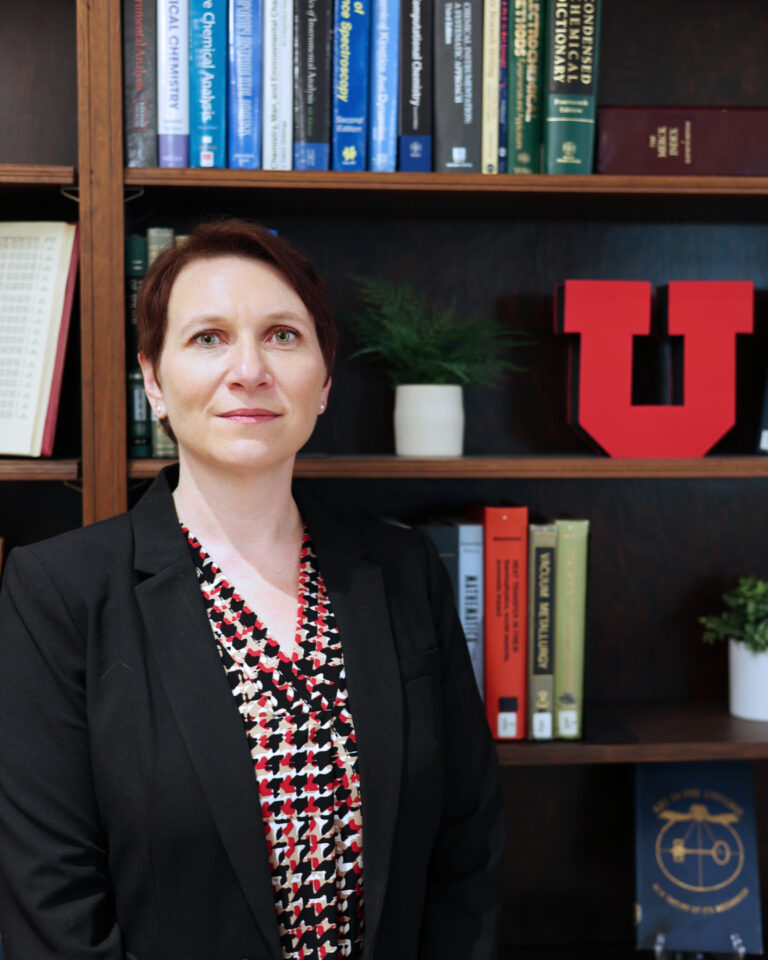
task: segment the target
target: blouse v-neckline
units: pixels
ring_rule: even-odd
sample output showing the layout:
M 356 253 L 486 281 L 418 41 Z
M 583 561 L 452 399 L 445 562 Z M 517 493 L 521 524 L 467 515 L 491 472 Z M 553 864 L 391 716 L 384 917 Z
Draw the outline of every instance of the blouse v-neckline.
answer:
M 180 522 L 181 528 L 195 552 L 200 558 L 209 563 L 211 571 L 231 593 L 231 603 L 242 608 L 246 622 L 252 617 L 255 621 L 254 626 L 261 635 L 259 640 L 266 647 L 273 645 L 277 647 L 280 659 L 293 664 L 304 656 L 304 643 L 302 635 L 307 604 L 306 590 L 308 579 L 307 575 L 308 553 L 311 543 L 307 527 L 303 525 L 302 538 L 299 553 L 299 570 L 298 585 L 295 601 L 296 613 L 294 619 L 293 646 L 290 654 L 285 653 L 266 623 L 200 541 L 184 523 Z

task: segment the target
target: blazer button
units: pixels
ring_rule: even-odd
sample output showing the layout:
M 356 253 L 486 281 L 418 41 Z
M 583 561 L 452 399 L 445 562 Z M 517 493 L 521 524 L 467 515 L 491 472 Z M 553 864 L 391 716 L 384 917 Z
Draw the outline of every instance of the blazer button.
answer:
M 369 615 L 370 611 L 369 606 L 365 605 L 360 605 L 357 609 L 357 615 L 361 616 L 365 616 Z

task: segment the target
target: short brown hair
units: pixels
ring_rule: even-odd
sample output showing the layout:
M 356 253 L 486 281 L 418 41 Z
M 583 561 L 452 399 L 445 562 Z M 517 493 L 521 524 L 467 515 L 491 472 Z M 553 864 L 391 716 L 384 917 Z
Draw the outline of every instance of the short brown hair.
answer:
M 226 256 L 238 256 L 272 265 L 299 296 L 313 320 L 328 377 L 331 373 L 338 336 L 327 298 L 325 285 L 309 261 L 286 241 L 262 226 L 238 218 L 225 218 L 197 225 L 184 242 L 165 251 L 153 261 L 144 280 L 137 298 L 136 317 L 139 350 L 156 370 L 164 343 L 167 325 L 168 307 L 173 286 L 182 268 L 195 261 Z

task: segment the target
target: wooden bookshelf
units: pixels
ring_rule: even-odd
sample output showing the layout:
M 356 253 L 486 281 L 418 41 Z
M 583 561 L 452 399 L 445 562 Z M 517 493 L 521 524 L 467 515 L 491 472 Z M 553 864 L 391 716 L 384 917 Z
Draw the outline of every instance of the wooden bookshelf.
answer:
M 399 479 L 489 479 L 544 478 L 568 480 L 609 478 L 618 479 L 676 479 L 709 478 L 713 479 L 768 478 L 768 457 L 705 457 L 698 459 L 619 459 L 591 456 L 523 456 L 507 457 L 477 456 L 419 459 L 369 455 L 365 456 L 301 456 L 296 460 L 295 476 L 304 478 Z M 133 479 L 150 479 L 172 460 L 141 459 L 129 461 L 129 477 Z
M 719 702 L 681 702 L 677 703 L 621 703 L 586 706 L 585 711 L 585 738 L 579 741 L 499 742 L 498 749 L 500 764 L 507 766 L 518 766 L 724 760 L 768 760 L 768 723 L 741 720 L 729 715 L 726 704 Z
M 0 185 L 20 186 L 39 185 L 66 186 L 74 186 L 76 182 L 76 174 L 74 166 L 43 164 L 22 164 L 0 163 Z
M 548 175 L 500 175 L 399 172 L 395 173 L 316 171 L 284 171 L 200 169 L 125 168 L 124 183 L 132 186 L 197 187 L 260 189 L 295 191 L 390 191 L 395 193 L 506 194 L 641 196 L 699 196 L 703 197 L 768 196 L 768 177 L 725 177 L 584 175 L 580 176 Z
M 79 479 L 80 473 L 80 461 L 75 459 L 47 460 L 1 458 L 0 463 L 0 481 L 75 481 Z

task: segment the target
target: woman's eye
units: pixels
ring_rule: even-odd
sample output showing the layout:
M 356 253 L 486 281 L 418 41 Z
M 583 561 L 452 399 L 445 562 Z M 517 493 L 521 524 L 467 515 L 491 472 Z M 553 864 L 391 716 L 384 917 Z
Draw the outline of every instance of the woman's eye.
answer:
M 210 331 L 205 331 L 195 336 L 194 341 L 205 347 L 217 345 L 220 341 L 219 335 L 217 333 Z
M 300 334 L 297 331 L 290 328 L 281 328 L 274 331 L 274 339 L 281 344 L 288 344 L 299 338 Z

